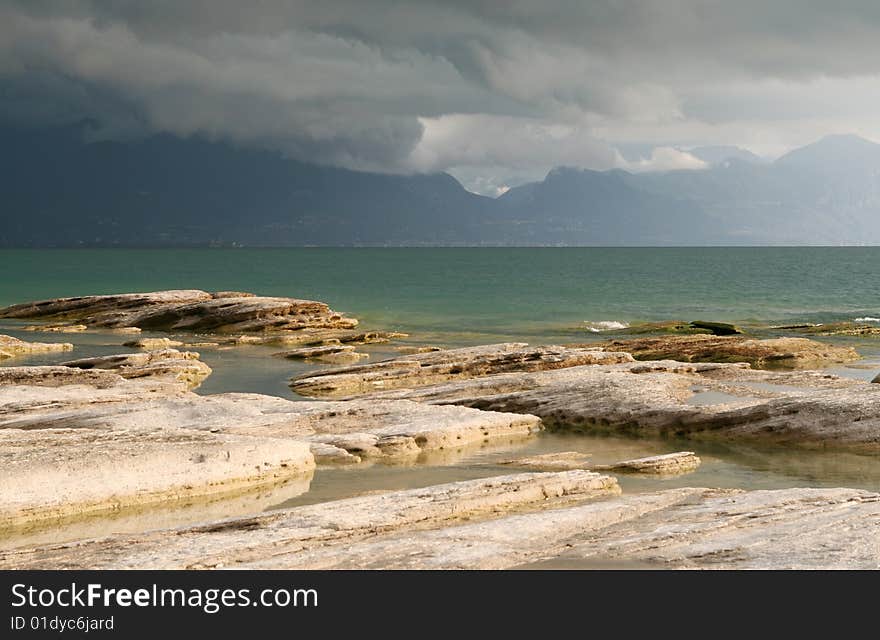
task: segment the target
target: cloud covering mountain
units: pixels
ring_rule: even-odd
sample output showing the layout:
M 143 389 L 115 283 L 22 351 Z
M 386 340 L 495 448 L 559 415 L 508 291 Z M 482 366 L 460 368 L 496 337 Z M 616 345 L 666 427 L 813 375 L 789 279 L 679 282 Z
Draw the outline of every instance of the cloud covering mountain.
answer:
M 2 0 L 0 14 L 0 117 L 5 123 L 59 125 L 89 120 L 92 139 L 125 140 L 160 133 L 206 138 L 245 147 L 278 151 L 295 160 L 383 173 L 450 172 L 472 189 L 492 194 L 546 174 L 555 165 L 636 171 L 693 167 L 700 160 L 682 149 L 737 144 L 761 155 L 776 156 L 830 133 L 849 132 L 880 140 L 880 55 L 880 6 L 871 2 L 746 1 L 710 4 L 699 0 L 548 2 L 340 0 L 264 0 L 253 5 L 231 0 L 68 0 Z M 657 148 L 634 160 L 625 159 L 621 147 L 636 144 Z

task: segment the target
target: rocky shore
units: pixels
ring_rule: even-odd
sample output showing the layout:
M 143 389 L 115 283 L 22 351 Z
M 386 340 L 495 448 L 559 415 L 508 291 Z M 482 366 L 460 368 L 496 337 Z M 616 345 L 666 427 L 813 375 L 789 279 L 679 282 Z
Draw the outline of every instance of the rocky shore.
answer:
M 210 507 L 195 522 L 169 518 L 166 530 L 128 533 L 0 551 L 1 568 L 469 568 L 646 566 L 676 568 L 880 568 L 880 494 L 849 488 L 786 488 L 768 491 L 703 488 L 703 458 L 696 447 L 703 442 L 759 443 L 768 449 L 802 448 L 880 454 L 880 385 L 835 375 L 819 367 L 858 360 L 855 349 L 799 337 L 751 338 L 732 325 L 702 321 L 631 332 L 636 336 L 578 345 L 496 344 L 448 349 L 420 344 L 387 348 L 398 357 L 365 362 L 356 347 L 398 340 L 402 333 L 354 330 L 357 322 L 319 302 L 241 293 L 182 290 L 47 300 L 0 309 L 0 318 L 43 321 L 46 332 L 169 331 L 173 337 L 117 337 L 119 350 L 35 367 L 11 359 L 72 350 L 72 343 L 35 343 L 0 335 L 0 466 L 0 537 L 119 515 L 233 500 L 270 487 L 291 484 L 305 488 L 314 473 L 362 473 L 375 468 L 421 468 L 436 454 L 445 454 L 444 468 L 453 468 L 457 456 L 468 456 L 490 476 L 329 500 L 265 512 Z M 213 371 L 192 348 L 194 343 L 225 348 L 247 345 L 273 347 L 281 365 L 308 369 L 289 381 L 297 400 L 253 393 L 195 393 Z M 648 437 L 645 443 L 684 439 L 695 445 L 595 461 L 588 451 L 515 452 L 525 443 L 539 441 L 544 430 Z M 478 452 L 496 447 L 510 455 L 477 464 Z M 629 478 L 656 483 L 632 493 L 627 490 Z

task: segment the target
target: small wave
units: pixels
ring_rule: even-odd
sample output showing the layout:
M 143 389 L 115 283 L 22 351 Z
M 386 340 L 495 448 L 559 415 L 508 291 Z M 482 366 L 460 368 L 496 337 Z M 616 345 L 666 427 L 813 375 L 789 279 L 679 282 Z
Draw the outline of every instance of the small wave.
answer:
M 868 316 L 864 316 L 866 317 L 861 317 L 855 318 L 854 322 L 880 322 L 880 318 Z
M 599 321 L 595 322 L 585 321 L 586 328 L 592 332 L 598 333 L 604 331 L 625 329 L 629 327 L 629 323 L 614 321 Z

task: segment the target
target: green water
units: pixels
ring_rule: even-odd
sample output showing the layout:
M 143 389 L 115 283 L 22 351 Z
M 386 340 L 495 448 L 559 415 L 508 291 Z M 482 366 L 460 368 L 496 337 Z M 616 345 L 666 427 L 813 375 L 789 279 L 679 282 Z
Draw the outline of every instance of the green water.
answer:
M 880 317 L 880 248 L 845 248 L 357 248 L 102 250 L 0 250 L 0 305 L 49 297 L 179 288 L 238 290 L 323 300 L 372 326 L 420 333 L 460 334 L 462 341 L 508 338 L 554 337 L 596 321 L 630 322 L 669 319 L 705 319 L 743 323 L 849 320 L 859 317 Z

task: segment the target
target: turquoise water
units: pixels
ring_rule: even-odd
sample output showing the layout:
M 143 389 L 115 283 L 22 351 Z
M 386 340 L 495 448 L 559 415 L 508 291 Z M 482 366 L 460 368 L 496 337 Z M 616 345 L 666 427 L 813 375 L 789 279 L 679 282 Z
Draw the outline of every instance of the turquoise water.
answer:
M 50 297 L 181 288 L 252 291 L 256 293 L 317 299 L 362 320 L 362 326 L 410 332 L 412 342 L 451 345 L 517 339 L 535 342 L 596 340 L 606 337 L 589 331 L 587 323 L 705 319 L 757 327 L 778 324 L 880 318 L 880 248 L 603 248 L 297 249 L 87 250 L 0 250 L 0 306 Z M 519 455 L 574 450 L 594 454 L 593 462 L 606 462 L 688 448 L 705 460 L 697 473 L 672 479 L 621 479 L 627 493 L 681 486 L 717 486 L 753 489 L 799 486 L 848 486 L 880 489 L 878 456 L 709 443 L 545 433 L 522 443 L 494 443 L 479 451 L 450 452 L 415 466 L 375 466 L 320 470 L 303 486 L 261 493 L 256 501 L 212 503 L 204 510 L 160 512 L 168 526 L 226 517 L 272 507 L 311 503 L 356 495 L 365 491 L 407 488 L 510 472 L 497 461 Z M 271 357 L 277 347 L 199 348 L 214 372 L 197 392 L 250 391 L 296 399 L 286 384 L 289 377 L 321 366 Z M 12 359 L 8 364 L 50 364 L 76 357 L 119 353 L 128 336 L 97 331 L 78 334 L 36 334 L 22 331 L 21 323 L 0 321 L 0 331 L 29 340 L 73 342 L 75 353 L 44 354 Z M 146 516 L 96 521 L 38 533 L 43 537 L 0 539 L 0 547 L 74 539 L 157 527 L 154 511 Z M 880 367 L 880 339 L 835 338 L 835 342 L 854 344 L 866 357 L 857 368 L 840 367 L 831 371 L 870 380 Z M 393 344 L 361 347 L 373 361 L 397 355 Z
M 246 290 L 262 294 L 318 299 L 363 320 L 365 325 L 424 334 L 460 334 L 462 342 L 501 338 L 557 337 L 596 321 L 631 322 L 670 319 L 704 319 L 751 324 L 844 320 L 867 316 L 880 319 L 880 247 L 839 248 L 358 248 L 94 250 L 0 250 L 0 305 L 49 297 L 179 288 Z

